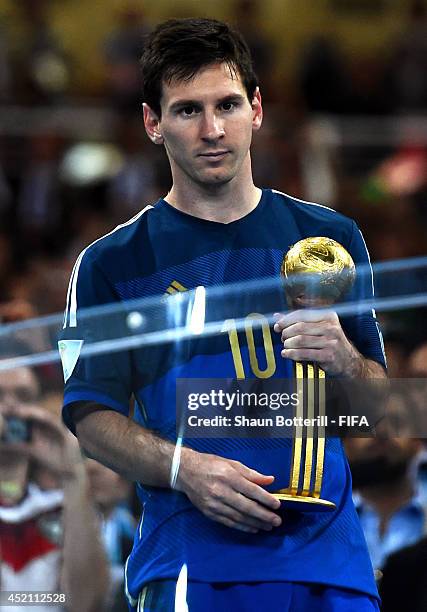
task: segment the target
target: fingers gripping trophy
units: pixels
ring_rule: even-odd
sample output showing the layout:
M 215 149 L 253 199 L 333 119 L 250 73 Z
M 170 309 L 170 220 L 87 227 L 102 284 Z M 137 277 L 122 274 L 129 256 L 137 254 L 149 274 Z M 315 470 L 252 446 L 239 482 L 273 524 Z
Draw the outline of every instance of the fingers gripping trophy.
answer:
M 316 364 L 307 362 L 295 362 L 294 371 L 298 401 L 293 437 L 289 487 L 273 493 L 287 507 L 291 506 L 301 511 L 326 511 L 335 509 L 335 503 L 321 498 L 322 483 L 324 471 L 325 435 L 324 417 L 326 412 L 325 371 Z M 295 243 L 284 257 L 281 268 L 281 274 L 285 280 L 286 299 L 291 309 L 327 307 L 339 301 L 348 291 L 355 281 L 355 266 L 351 256 L 341 244 L 331 238 L 323 237 L 310 237 Z M 307 426 L 298 425 L 305 420 L 311 424 Z

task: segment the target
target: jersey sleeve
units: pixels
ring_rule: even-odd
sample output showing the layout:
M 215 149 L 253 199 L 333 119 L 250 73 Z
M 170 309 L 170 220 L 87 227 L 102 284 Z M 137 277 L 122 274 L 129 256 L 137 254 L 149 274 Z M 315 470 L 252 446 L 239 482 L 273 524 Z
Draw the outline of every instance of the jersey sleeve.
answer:
M 374 308 L 366 309 L 363 305 L 367 301 L 371 301 L 374 297 L 374 277 L 369 255 L 363 235 L 354 221 L 350 243 L 347 247 L 356 265 L 356 279 L 350 292 L 346 297 L 346 301 L 355 303 L 355 315 L 341 318 L 342 327 L 347 336 L 354 344 L 360 353 L 364 356 L 386 366 L 386 361 L 382 336 Z
M 65 423 L 74 434 L 73 405 L 77 402 L 87 402 L 100 404 L 127 416 L 129 412 L 129 401 L 131 394 L 131 357 L 129 351 L 102 350 L 97 353 L 90 354 L 97 343 L 116 337 L 120 337 L 120 317 L 115 313 L 111 314 L 104 306 L 116 302 L 120 306 L 117 295 L 99 265 L 91 258 L 90 253 L 83 252 L 77 260 L 70 279 L 63 327 L 58 344 L 64 374 L 65 386 L 62 416 Z

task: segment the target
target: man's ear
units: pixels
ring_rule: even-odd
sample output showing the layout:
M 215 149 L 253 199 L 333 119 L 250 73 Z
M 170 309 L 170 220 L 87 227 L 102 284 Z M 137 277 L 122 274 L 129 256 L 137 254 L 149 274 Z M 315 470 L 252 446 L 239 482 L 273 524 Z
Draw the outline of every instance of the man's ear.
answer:
M 153 143 L 159 145 L 163 144 L 163 138 L 160 132 L 160 120 L 155 112 L 147 103 L 143 103 L 143 117 L 145 129 L 148 136 Z
M 261 126 L 263 118 L 262 100 L 260 91 L 258 86 L 256 87 L 251 104 L 252 108 L 252 126 L 254 131 L 258 130 Z

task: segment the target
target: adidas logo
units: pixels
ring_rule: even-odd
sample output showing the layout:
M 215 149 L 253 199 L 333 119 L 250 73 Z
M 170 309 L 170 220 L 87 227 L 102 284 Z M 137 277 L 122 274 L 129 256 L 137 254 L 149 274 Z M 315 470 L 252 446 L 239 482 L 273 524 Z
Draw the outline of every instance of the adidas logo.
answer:
M 177 281 L 173 280 L 170 284 L 166 291 L 163 295 L 166 297 L 166 296 L 171 295 L 178 292 L 184 292 L 188 290 L 188 288 L 187 288 Z

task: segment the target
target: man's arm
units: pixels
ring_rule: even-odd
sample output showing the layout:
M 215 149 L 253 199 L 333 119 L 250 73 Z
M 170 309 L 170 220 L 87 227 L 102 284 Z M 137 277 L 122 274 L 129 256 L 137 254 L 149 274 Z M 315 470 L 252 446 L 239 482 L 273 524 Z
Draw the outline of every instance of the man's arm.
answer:
M 61 574 L 61 588 L 67 593 L 68 599 L 67 603 L 70 609 L 85 612 L 95 612 L 103 608 L 109 591 L 109 563 L 101 539 L 100 525 L 92 502 L 89 495 L 87 477 L 85 468 L 81 459 L 75 466 L 72 475 L 67 478 L 63 485 L 64 493 L 63 528 L 64 535 L 63 550 L 63 562 Z
M 274 476 L 260 474 L 239 462 L 209 454 L 197 452 L 189 448 L 183 447 L 180 454 L 179 470 L 175 488 L 186 494 L 192 503 L 208 517 L 225 525 L 242 531 L 256 533 L 259 529 L 270 530 L 282 522 L 274 511 L 280 507 L 280 502 L 263 488 L 274 481 Z M 89 413 L 77 423 L 76 430 L 81 445 L 90 456 L 118 472 L 127 478 L 149 486 L 170 487 L 171 467 L 175 450 L 175 445 L 123 416 L 111 410 L 100 410 Z

